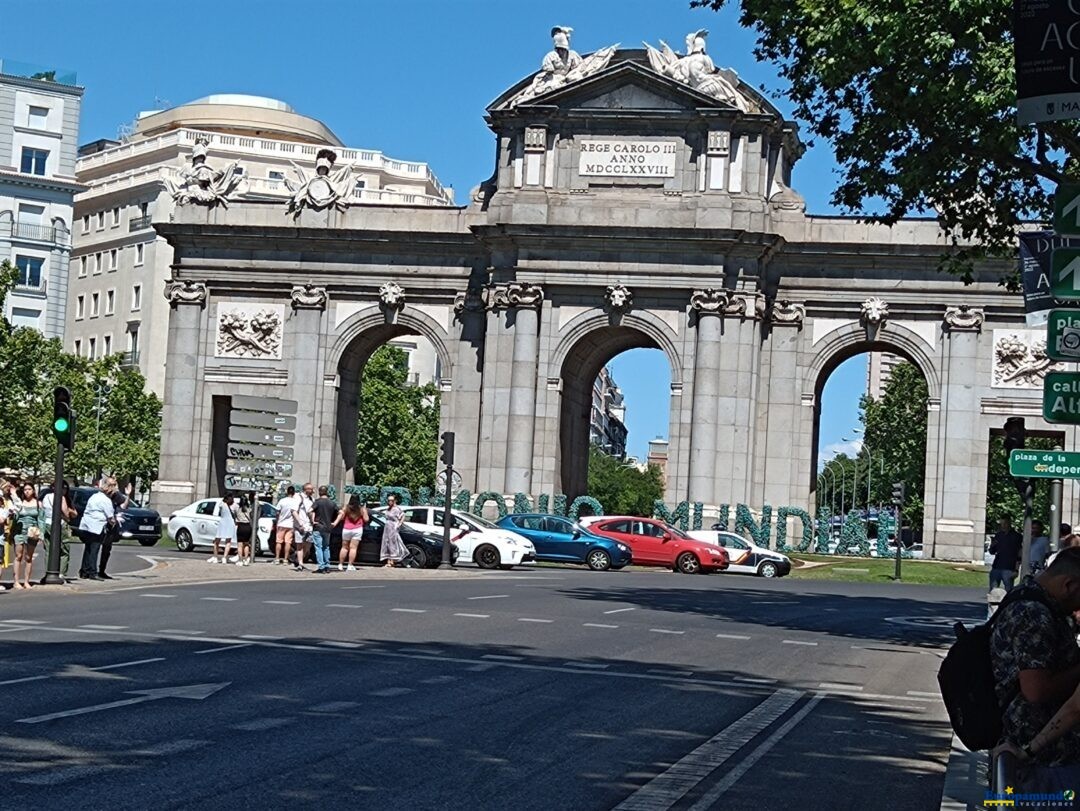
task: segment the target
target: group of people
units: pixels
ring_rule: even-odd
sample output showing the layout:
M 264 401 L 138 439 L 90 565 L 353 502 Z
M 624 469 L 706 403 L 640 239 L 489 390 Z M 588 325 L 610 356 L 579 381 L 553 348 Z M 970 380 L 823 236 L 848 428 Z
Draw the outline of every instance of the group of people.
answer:
M 371 519 L 365 505 L 354 495 L 343 509 L 329 495 L 329 488 L 321 485 L 316 496 L 315 486 L 310 482 L 303 485 L 299 494 L 294 486 L 289 486 L 277 505 L 276 533 L 272 540 L 274 549 L 273 565 L 291 565 L 297 571 L 305 571 L 304 562 L 314 549 L 316 564 L 315 573 L 323 574 L 331 571 L 330 537 L 336 527 L 342 526 L 342 540 L 337 569 L 341 571 L 356 571 L 355 565 L 365 527 Z M 246 498 L 237 499 L 230 493 L 226 493 L 217 507 L 218 527 L 209 563 L 234 563 L 241 566 L 250 564 L 253 526 L 249 503 Z M 387 509 L 383 515 L 380 560 L 387 568 L 399 565 L 409 554 L 399 534 L 404 515 L 395 496 L 389 495 Z M 237 551 L 235 556 L 229 556 L 234 545 Z
M 1012 590 L 1021 567 L 1023 539 L 1021 534 L 1013 528 L 1011 520 L 1007 515 L 1000 519 L 998 531 L 993 537 L 988 550 L 994 557 L 990 568 L 989 585 L 990 590 L 1000 587 L 1007 592 Z M 1037 519 L 1032 521 L 1032 539 L 1029 552 L 1031 574 L 1036 574 L 1046 568 L 1059 551 L 1072 547 L 1080 546 L 1080 535 L 1074 533 L 1071 525 L 1064 523 L 1060 525 L 1058 550 L 1051 550 L 1051 542 L 1043 522 Z
M 56 495 L 53 487 L 35 488 L 34 483 L 6 481 L 0 489 L 0 580 L 4 578 L 9 558 L 14 572 L 12 590 L 28 590 L 34 586 L 33 571 L 36 552 L 40 545 L 47 554 L 52 540 L 52 519 Z M 96 491 L 88 499 L 75 533 L 84 546 L 79 572 L 80 579 L 101 580 L 112 579 L 107 570 L 113 544 L 119 537 L 120 512 L 130 503 L 131 485 L 126 493 L 121 491 L 113 477 L 101 479 Z M 70 485 L 65 481 L 60 496 L 60 537 L 56 539 L 60 547 L 60 574 L 67 581 L 70 563 L 71 522 L 80 516 L 72 502 Z M 4 554 L 6 545 L 10 555 Z

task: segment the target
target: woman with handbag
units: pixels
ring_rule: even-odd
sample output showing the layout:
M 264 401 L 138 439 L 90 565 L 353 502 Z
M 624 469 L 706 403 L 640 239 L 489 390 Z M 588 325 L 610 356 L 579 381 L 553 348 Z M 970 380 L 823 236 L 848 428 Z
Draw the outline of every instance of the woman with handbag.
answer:
M 32 563 L 37 544 L 42 540 L 45 523 L 45 510 L 37 499 L 35 490 L 32 484 L 26 483 L 23 487 L 14 515 L 15 524 L 14 529 L 15 558 L 14 567 L 14 588 L 26 590 L 31 589 Z

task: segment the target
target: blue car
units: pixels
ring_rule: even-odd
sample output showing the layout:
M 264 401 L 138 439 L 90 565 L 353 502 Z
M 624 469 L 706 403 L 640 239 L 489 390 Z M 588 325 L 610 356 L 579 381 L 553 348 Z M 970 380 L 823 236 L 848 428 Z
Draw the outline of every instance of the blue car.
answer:
M 534 543 L 537 560 L 544 561 L 584 564 L 594 571 L 623 568 L 631 562 L 632 554 L 628 545 L 592 533 L 565 517 L 545 514 L 511 514 L 496 522 L 499 526 L 524 536 Z

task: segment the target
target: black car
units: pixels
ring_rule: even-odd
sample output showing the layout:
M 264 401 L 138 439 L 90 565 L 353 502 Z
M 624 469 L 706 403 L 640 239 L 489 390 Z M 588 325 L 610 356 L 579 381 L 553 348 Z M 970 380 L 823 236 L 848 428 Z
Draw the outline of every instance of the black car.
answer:
M 401 539 L 410 553 L 410 559 L 421 568 L 436 568 L 442 560 L 442 536 L 422 532 L 403 524 L 399 531 Z M 373 513 L 364 528 L 356 560 L 357 564 L 379 564 L 384 521 L 381 516 Z M 342 539 L 341 525 L 332 530 L 330 542 L 332 561 L 338 562 Z M 457 559 L 457 546 L 452 544 L 453 561 Z
M 160 540 L 162 531 L 162 522 L 160 514 L 153 510 L 129 505 L 120 512 L 120 539 L 136 539 L 143 546 L 153 546 Z M 93 487 L 77 487 L 70 490 L 71 505 L 77 512 L 77 516 L 69 524 L 74 528 L 78 527 L 90 496 L 99 490 Z

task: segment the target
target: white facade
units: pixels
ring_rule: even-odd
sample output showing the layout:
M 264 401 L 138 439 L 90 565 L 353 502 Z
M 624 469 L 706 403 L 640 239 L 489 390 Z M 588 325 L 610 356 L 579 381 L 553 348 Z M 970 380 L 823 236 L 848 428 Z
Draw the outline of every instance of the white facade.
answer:
M 285 202 L 299 182 L 293 163 L 309 175 L 314 173 L 316 154 L 321 148 L 335 149 L 339 165 L 354 166 L 353 200 L 358 203 L 434 206 L 452 205 L 452 191 L 444 189 L 425 163 L 400 161 L 373 150 L 347 149 L 323 123 L 299 114 L 280 101 L 249 96 L 217 95 L 164 111 L 142 114 L 126 142 L 101 141 L 81 148 L 76 173 L 87 189 L 76 197 L 66 348 L 85 356 L 124 353 L 124 362 L 138 367 L 147 379 L 147 388 L 161 395 L 164 391 L 165 351 L 170 306 L 164 297 L 165 282 L 170 278 L 173 254 L 166 242 L 157 238 L 151 222 L 171 221 L 176 206 L 165 188 L 165 179 L 177 178 L 198 139 L 208 140 L 208 164 L 219 169 L 239 159 L 244 178 L 238 189 L 239 198 L 282 201 L 282 221 L 286 223 Z M 415 370 L 425 375 L 423 363 Z
M 7 260 L 18 267 L 16 286 L 6 300 L 4 315 L 16 326 L 34 327 L 49 337 L 64 338 L 68 295 L 68 275 L 74 193 L 81 189 L 75 178 L 75 163 L 83 89 L 75 85 L 75 74 L 0 59 L 0 261 Z
M 595 380 L 593 385 L 590 418 L 590 443 L 597 446 L 610 455 L 620 459 L 626 456 L 626 442 L 628 433 L 625 424 L 625 412 L 624 395 L 616 383 L 609 368 L 605 366 Z

